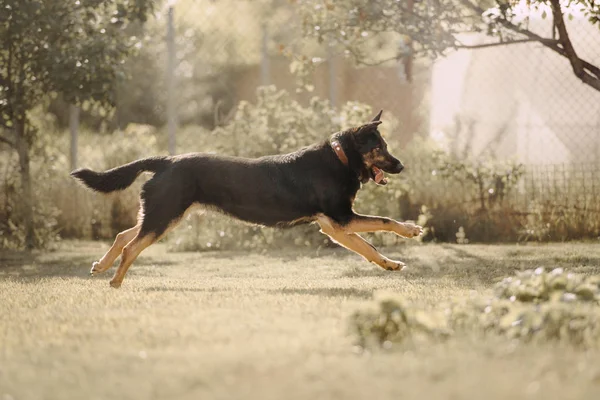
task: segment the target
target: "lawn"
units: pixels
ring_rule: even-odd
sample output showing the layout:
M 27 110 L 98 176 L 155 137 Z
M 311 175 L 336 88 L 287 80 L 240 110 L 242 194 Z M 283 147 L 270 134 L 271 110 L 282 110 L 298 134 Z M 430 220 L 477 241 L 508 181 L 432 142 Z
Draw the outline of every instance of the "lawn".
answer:
M 389 351 L 358 352 L 348 331 L 348 316 L 371 298 L 375 290 L 393 290 L 416 302 L 433 305 L 479 293 L 489 293 L 496 280 L 517 270 L 541 266 L 569 268 L 573 272 L 600 273 L 600 248 L 599 244 L 501 245 L 406 245 L 385 249 L 384 254 L 406 261 L 410 268 L 400 273 L 386 272 L 341 249 L 276 251 L 261 254 L 240 252 L 169 253 L 162 243 L 146 250 L 130 270 L 120 290 L 109 288 L 108 281 L 113 272 L 91 279 L 87 274 L 91 265 L 109 246 L 95 242 L 64 242 L 58 251 L 26 255 L 19 253 L 0 253 L 0 400 L 45 399 L 505 399 L 600 399 L 600 353 L 557 346 L 528 346 L 491 338 L 479 341 L 455 339 L 426 346 L 398 346 Z

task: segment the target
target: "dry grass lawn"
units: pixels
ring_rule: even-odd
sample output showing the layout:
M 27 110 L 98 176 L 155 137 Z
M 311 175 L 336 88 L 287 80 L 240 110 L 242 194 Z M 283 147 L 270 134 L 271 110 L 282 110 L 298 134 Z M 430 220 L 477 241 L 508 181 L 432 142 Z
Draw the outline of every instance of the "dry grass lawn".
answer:
M 456 339 L 419 348 L 406 346 L 389 351 L 356 352 L 348 328 L 348 315 L 371 297 L 374 290 L 390 289 L 422 303 L 437 304 L 489 290 L 498 278 L 524 268 L 561 266 L 580 273 L 600 273 L 600 248 L 599 244 L 503 245 L 499 246 L 409 245 L 386 249 L 385 254 L 407 261 L 411 268 L 408 272 L 388 273 L 343 250 L 296 250 L 260 254 L 223 252 L 205 253 L 168 253 L 164 245 L 152 246 L 136 261 L 119 291 L 108 286 L 111 273 L 94 279 L 86 275 L 92 263 L 108 248 L 106 244 L 90 242 L 66 242 L 59 251 L 35 254 L 0 253 L 0 399 L 371 399 L 600 399 L 600 364 L 598 351 L 584 352 L 558 346 L 526 346 L 499 340 L 472 341 Z

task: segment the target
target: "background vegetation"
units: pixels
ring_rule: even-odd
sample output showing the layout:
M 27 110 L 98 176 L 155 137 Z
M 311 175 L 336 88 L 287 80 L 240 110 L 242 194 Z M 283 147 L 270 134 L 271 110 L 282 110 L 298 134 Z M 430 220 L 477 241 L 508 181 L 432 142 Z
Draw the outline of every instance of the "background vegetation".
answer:
M 486 32 L 490 40 L 485 46 L 510 46 L 533 40 L 570 61 L 574 75 L 594 89 L 598 71 L 593 62 L 575 53 L 567 30 L 571 13 L 584 13 L 590 22 L 597 26 L 599 9 L 595 2 L 570 2 L 569 6 L 556 1 L 498 2 L 441 1 L 432 9 L 413 2 L 318 1 L 196 2 L 181 0 L 175 7 L 177 104 L 180 127 L 177 138 L 180 151 L 210 151 L 243 156 L 255 156 L 290 151 L 371 117 L 370 105 L 354 101 L 338 105 L 331 93 L 328 100 L 310 93 L 333 82 L 310 82 L 325 58 L 339 54 L 362 65 L 395 63 L 410 82 L 414 70 L 428 71 L 422 56 L 438 56 L 452 48 L 463 48 L 462 33 Z M 66 178 L 74 159 L 66 154 L 76 146 L 80 165 L 103 170 L 138 158 L 167 152 L 164 126 L 166 122 L 165 93 L 166 56 L 164 40 L 166 9 L 176 3 L 145 1 L 81 1 L 72 6 L 39 0 L 1 0 L 0 61 L 0 245 L 3 249 L 50 245 L 61 238 L 107 238 L 135 223 L 136 195 L 142 180 L 123 193 L 102 197 L 87 192 Z M 386 112 L 385 130 L 394 151 L 409 167 L 386 188 L 367 186 L 356 202 L 358 211 L 417 221 L 428 228 L 423 241 L 468 242 L 593 239 L 600 234 L 600 209 L 595 195 L 580 189 L 551 188 L 543 199 L 528 200 L 530 167 L 484 154 L 473 158 L 468 152 L 449 151 L 430 139 L 425 123 L 405 141 L 399 134 L 407 123 Z M 171 248 L 183 250 L 222 248 L 237 246 L 327 244 L 310 228 L 299 228 L 295 234 L 239 225 L 215 216 L 193 216 L 172 237 Z M 298 80 L 297 92 L 264 86 L 251 101 L 240 101 L 238 89 L 250 69 L 260 63 L 261 74 L 271 68 L 276 55 L 284 59 Z M 522 16 L 543 12 L 552 17 L 554 37 L 539 36 Z M 80 108 L 80 135 L 78 146 L 66 133 L 73 104 Z M 410 111 L 411 119 L 423 120 L 424 107 Z M 564 208 L 559 199 L 577 198 L 575 207 Z M 373 240 L 380 244 L 397 240 L 374 234 Z

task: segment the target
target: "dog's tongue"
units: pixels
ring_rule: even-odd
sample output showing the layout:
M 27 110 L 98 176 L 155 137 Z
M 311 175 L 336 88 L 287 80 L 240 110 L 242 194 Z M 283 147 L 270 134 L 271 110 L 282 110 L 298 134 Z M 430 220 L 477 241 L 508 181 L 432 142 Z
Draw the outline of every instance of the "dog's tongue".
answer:
M 374 174 L 374 179 L 377 184 L 380 184 L 385 181 L 385 179 L 383 171 L 375 166 L 372 166 L 372 170 Z

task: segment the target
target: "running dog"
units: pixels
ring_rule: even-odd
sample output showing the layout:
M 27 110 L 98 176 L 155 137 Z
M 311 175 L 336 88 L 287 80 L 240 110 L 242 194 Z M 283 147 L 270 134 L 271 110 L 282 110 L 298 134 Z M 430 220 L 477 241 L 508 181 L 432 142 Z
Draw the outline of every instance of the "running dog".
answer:
M 387 145 L 378 130 L 381 114 L 381 110 L 371 122 L 356 128 L 333 134 L 329 139 L 289 154 L 268 156 L 252 159 L 200 153 L 141 159 L 105 172 L 97 172 L 87 169 L 74 170 L 71 175 L 93 190 L 103 193 L 126 189 L 144 171 L 154 172 L 154 176 L 144 184 L 140 196 L 140 209 L 137 225 L 119 233 L 110 249 L 99 261 L 93 263 L 91 274 L 95 275 L 108 270 L 120 254 L 122 260 L 109 285 L 119 289 L 129 267 L 143 250 L 157 241 L 178 224 L 188 209 L 196 204 L 219 211 L 244 221 L 265 226 L 290 226 L 303 223 L 318 223 L 321 232 L 327 235 L 335 242 L 387 270 L 401 270 L 406 264 L 388 258 L 379 253 L 374 246 L 359 236 L 357 232 L 387 231 L 409 238 L 422 234 L 422 227 L 411 223 L 403 223 L 385 217 L 362 215 L 353 212 L 353 201 L 361 185 L 371 180 L 380 185 L 388 183 L 383 173 L 398 174 L 405 168 L 400 161 L 388 152 Z

